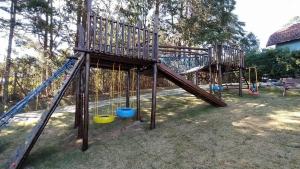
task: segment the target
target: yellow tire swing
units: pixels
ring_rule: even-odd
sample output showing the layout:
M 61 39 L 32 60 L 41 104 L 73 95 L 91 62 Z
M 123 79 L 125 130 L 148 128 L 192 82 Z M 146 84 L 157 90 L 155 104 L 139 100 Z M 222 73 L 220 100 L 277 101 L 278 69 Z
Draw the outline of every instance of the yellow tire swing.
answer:
M 99 95 L 100 81 L 99 74 L 101 74 L 101 72 L 96 72 L 95 82 L 96 88 L 96 93 L 95 102 L 96 110 L 94 115 L 93 118 L 94 123 L 99 124 L 105 124 L 112 123 L 115 119 L 114 108 L 112 103 L 112 99 L 114 94 L 114 80 L 115 82 L 114 75 L 114 66 L 113 64 L 112 79 L 112 83 L 110 93 L 110 102 L 111 108 L 110 113 L 102 114 L 100 113 L 99 108 Z M 97 71 L 100 70 L 97 62 Z M 103 78 L 104 78 L 103 72 L 102 74 Z

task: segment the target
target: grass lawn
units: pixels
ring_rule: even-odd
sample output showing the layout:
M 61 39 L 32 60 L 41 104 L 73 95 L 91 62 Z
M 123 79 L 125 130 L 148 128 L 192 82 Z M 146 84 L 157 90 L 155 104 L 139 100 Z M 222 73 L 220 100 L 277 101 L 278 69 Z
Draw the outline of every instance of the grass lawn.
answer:
M 25 164 L 25 168 L 57 168 L 68 169 L 85 168 L 139 169 L 143 168 L 190 169 L 235 168 L 260 168 L 265 169 L 270 168 L 300 168 L 300 93 L 291 93 L 286 97 L 282 97 L 278 91 L 261 91 L 261 95 L 257 97 L 246 96 L 239 98 L 237 94 L 225 93 L 224 98 L 228 105 L 224 108 L 215 108 L 188 94 L 158 97 L 157 128 L 153 130 L 149 130 L 150 99 L 142 102 L 143 115 L 147 121 L 142 123 L 118 120 L 112 124 L 104 125 L 97 125 L 90 122 L 89 149 L 85 152 L 80 151 L 81 141 L 76 139 L 77 130 L 73 129 L 73 113 L 63 112 L 53 117 L 33 149 Z M 16 145 L 22 142 L 30 124 L 20 124 L 20 126 L 10 127 L 0 132 L 0 168 L 3 167 Z

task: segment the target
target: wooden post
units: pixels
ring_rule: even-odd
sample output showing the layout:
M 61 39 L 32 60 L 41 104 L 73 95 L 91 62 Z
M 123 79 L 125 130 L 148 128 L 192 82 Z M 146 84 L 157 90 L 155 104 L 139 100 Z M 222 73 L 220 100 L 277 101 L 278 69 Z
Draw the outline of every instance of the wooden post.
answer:
M 242 80 L 243 74 L 242 75 L 243 67 L 243 54 L 241 50 L 240 52 L 240 58 L 239 73 L 239 96 L 243 96 L 242 89 L 242 82 L 243 84 Z
M 76 102 L 75 115 L 74 128 L 77 128 L 79 126 L 80 112 L 80 103 L 81 99 L 80 86 L 81 76 L 80 72 L 79 72 L 76 78 L 76 92 L 75 96 L 76 98 Z
M 85 38 L 86 42 L 85 40 L 86 44 L 86 49 L 88 49 L 89 51 L 90 47 L 90 34 L 91 28 L 90 30 L 91 17 L 90 19 L 91 15 L 91 6 L 92 0 L 86 0 L 86 12 L 87 16 L 86 21 L 86 40 Z
M 208 50 L 208 56 L 209 70 L 209 90 L 212 95 L 212 70 L 211 66 L 212 62 L 212 52 L 213 48 L 211 46 Z
M 222 85 L 222 72 L 221 68 L 222 58 L 221 59 L 222 55 L 222 45 L 217 45 L 217 70 L 218 86 L 221 87 Z M 221 92 L 221 91 L 220 89 L 218 93 L 220 99 L 222 97 Z
M 155 12 L 154 25 L 153 42 L 152 49 L 153 47 L 153 52 L 152 59 L 155 61 L 153 65 L 153 74 L 152 93 L 152 99 L 151 114 L 151 118 L 150 129 L 154 129 L 156 126 L 156 105 L 157 79 L 157 70 L 158 52 L 158 36 L 159 18 L 159 0 L 156 0 Z
M 129 107 L 130 105 L 130 88 L 131 80 L 130 76 L 131 76 L 130 70 L 128 70 L 127 73 L 127 77 L 126 81 L 127 79 L 126 86 L 126 107 Z
M 84 111 L 83 128 L 83 136 L 82 147 L 82 151 L 84 151 L 88 149 L 88 136 L 89 118 L 89 83 L 90 65 L 90 55 L 88 54 L 86 55 L 85 68 L 85 78 L 84 95 Z
M 137 109 L 136 116 L 136 120 L 141 120 L 140 111 L 140 70 L 141 69 L 137 68 L 137 73 L 136 71 L 137 75 L 136 88 L 136 98 L 137 96 L 136 101 Z
M 78 133 L 77 138 L 79 139 L 83 138 L 83 110 L 84 96 L 84 92 L 83 94 L 84 88 L 84 68 L 80 68 L 79 72 L 80 80 L 79 85 L 80 83 L 79 92 L 80 98 L 78 108 L 79 113 L 78 116 Z
M 151 120 L 150 129 L 154 129 L 156 126 L 156 103 L 157 81 L 157 63 L 154 63 L 153 66 L 153 74 L 152 91 L 152 98 L 151 115 Z M 154 50 L 155 52 L 155 49 Z

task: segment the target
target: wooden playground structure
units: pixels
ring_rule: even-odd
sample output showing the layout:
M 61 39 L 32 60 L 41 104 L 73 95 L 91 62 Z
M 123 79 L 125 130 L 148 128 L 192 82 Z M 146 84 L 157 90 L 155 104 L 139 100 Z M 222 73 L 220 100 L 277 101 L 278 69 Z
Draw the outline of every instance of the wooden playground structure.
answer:
M 243 51 L 235 47 L 220 45 L 213 45 L 207 48 L 190 47 L 166 45 L 159 45 L 158 37 L 158 11 L 155 12 L 154 26 L 153 30 L 139 24 L 135 26 L 99 16 L 92 9 L 92 0 L 87 0 L 86 7 L 86 22 L 79 26 L 79 41 L 75 51 L 76 53 L 74 57 L 77 60 L 68 77 L 62 87 L 57 96 L 54 98 L 49 110 L 42 114 L 41 119 L 33 129 L 26 141 L 17 151 L 9 162 L 8 168 L 20 168 L 36 142 L 59 103 L 66 90 L 72 81 L 76 80 L 76 98 L 75 127 L 78 128 L 78 138 L 82 140 L 82 151 L 88 150 L 89 112 L 89 99 L 90 73 L 91 68 L 111 69 L 115 69 L 115 65 L 119 66 L 118 69 L 127 73 L 126 84 L 126 107 L 130 107 L 130 86 L 133 80 L 130 78 L 131 70 L 135 70 L 136 76 L 136 110 L 135 119 L 140 120 L 141 116 L 140 112 L 141 108 L 140 103 L 140 78 L 142 74 L 152 77 L 152 99 L 150 129 L 156 128 L 156 104 L 157 82 L 158 76 L 162 76 L 166 78 L 183 89 L 210 104 L 217 107 L 223 107 L 227 105 L 221 100 L 221 91 L 217 92 L 217 96 L 213 95 L 212 86 L 217 85 L 223 86 L 222 77 L 225 72 L 235 71 L 239 71 L 239 95 L 242 96 L 242 72 L 244 69 L 244 55 Z M 198 78 L 200 74 L 205 74 L 207 82 L 210 87 L 210 91 L 208 92 L 198 86 Z M 197 79 L 195 84 L 179 74 L 195 74 Z M 177 68 L 181 66 L 183 72 L 176 71 L 176 67 L 172 67 L 172 63 L 177 63 Z M 183 64 L 178 64 L 181 60 Z M 186 68 L 187 64 L 191 68 Z

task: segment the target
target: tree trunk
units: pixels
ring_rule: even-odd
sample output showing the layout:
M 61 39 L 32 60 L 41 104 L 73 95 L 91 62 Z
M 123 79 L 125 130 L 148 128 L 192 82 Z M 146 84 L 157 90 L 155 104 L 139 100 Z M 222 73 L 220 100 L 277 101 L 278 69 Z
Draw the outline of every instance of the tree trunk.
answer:
M 13 87 L 13 96 L 15 97 L 17 93 L 16 89 L 17 83 L 17 72 L 14 72 L 14 76 Z
M 54 13 L 53 6 L 53 0 L 50 0 L 50 27 L 49 31 L 50 35 L 50 42 L 49 47 L 50 57 L 52 60 L 54 55 L 53 52 L 53 44 L 54 46 L 53 31 L 54 27 L 53 20 L 53 11 Z
M 8 42 L 8 46 L 6 59 L 6 63 L 4 77 L 3 94 L 3 106 L 4 110 L 6 110 L 8 105 L 8 95 L 9 79 L 11 66 L 11 62 L 12 44 L 14 35 L 14 31 L 16 23 L 16 8 L 17 0 L 11 0 L 10 20 L 10 29 Z M 4 111 L 0 111 L 0 113 L 2 112 Z
M 45 24 L 47 24 L 43 26 L 45 26 L 44 41 L 43 48 L 45 63 L 45 78 L 44 80 L 48 79 L 49 75 L 49 65 L 48 60 L 49 62 L 48 53 L 48 40 L 49 24 L 48 26 L 49 20 L 49 13 L 47 9 L 45 15 L 46 19 Z M 46 93 L 46 97 L 50 96 L 49 95 L 49 90 L 47 87 L 45 91 Z M 48 5 L 50 1 L 51 0 L 48 0 Z
M 79 39 L 79 25 L 83 24 L 82 23 L 81 20 L 82 22 L 82 0 L 76 0 L 78 1 L 77 5 L 78 3 L 77 10 L 77 22 L 76 20 L 77 27 L 76 36 L 75 47 L 78 47 Z

